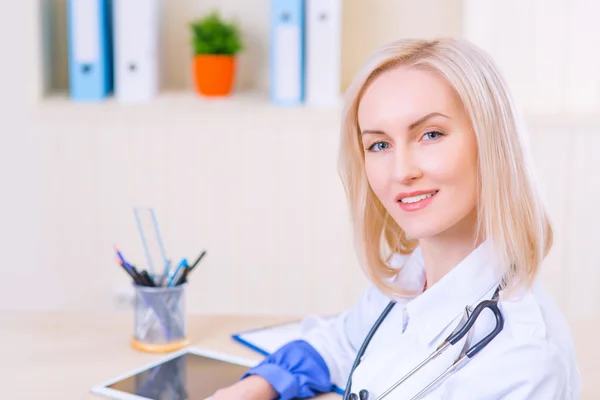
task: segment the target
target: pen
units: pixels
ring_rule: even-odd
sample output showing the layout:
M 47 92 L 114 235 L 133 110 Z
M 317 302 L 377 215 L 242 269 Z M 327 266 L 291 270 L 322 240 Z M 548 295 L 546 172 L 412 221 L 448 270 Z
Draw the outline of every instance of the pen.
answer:
M 171 286 L 176 286 L 180 284 L 181 284 L 183 278 L 186 273 L 189 269 L 190 268 L 186 265 L 181 269 L 181 273 L 175 276 L 174 277 L 171 283 Z
M 124 258 L 119 250 L 116 246 L 113 246 L 116 253 L 120 261 L 120 263 L 125 264 L 126 264 L 126 260 L 125 262 Z
M 119 249 L 115 246 L 114 245 L 114 249 L 118 257 L 118 262 L 126 271 L 132 278 L 135 283 L 140 285 L 144 285 L 144 280 L 137 271 L 134 266 L 128 263 L 124 258 L 122 254 Z
M 186 267 L 178 280 L 175 285 L 180 285 L 186 282 L 186 277 L 190 270 L 190 268 L 191 267 L 187 266 Z
M 187 277 L 191 272 L 199 263 L 206 253 L 206 251 L 203 251 L 192 265 L 187 267 L 184 271 L 179 280 L 177 281 L 176 285 L 179 285 L 187 282 Z
M 130 268 L 131 266 L 124 258 L 122 254 L 119 249 L 115 246 L 114 245 L 114 249 L 119 259 L 121 264 L 123 264 L 127 269 L 127 267 Z
M 121 262 L 118 260 L 119 265 L 126 271 L 129 276 L 131 276 L 131 277 L 135 283 L 139 284 L 139 280 L 137 276 L 134 271 L 128 268 L 127 265 L 122 262 Z
M 137 278 L 137 283 L 140 285 L 144 286 L 148 286 L 149 284 L 141 273 L 140 274 L 134 266 L 131 266 L 131 268 L 133 272 Z
M 203 251 L 196 260 L 190 267 L 190 272 L 194 269 L 205 255 L 206 253 L 206 251 Z
M 143 270 L 141 274 L 145 279 L 147 283 L 147 286 L 156 287 L 156 285 L 152 278 L 149 274 L 147 270 Z
M 168 286 L 173 286 L 173 282 L 182 268 L 187 268 L 188 264 L 187 263 L 187 259 L 185 258 L 183 258 L 173 273 L 170 277 L 168 282 Z

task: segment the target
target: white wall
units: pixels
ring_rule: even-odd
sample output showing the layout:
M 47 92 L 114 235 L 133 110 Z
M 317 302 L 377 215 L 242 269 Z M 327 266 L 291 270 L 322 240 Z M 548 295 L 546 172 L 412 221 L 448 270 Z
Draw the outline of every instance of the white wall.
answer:
M 193 259 L 203 248 L 208 250 L 207 256 L 191 278 L 190 308 L 197 311 L 279 313 L 338 308 L 350 301 L 360 279 L 350 248 L 343 195 L 336 171 L 338 116 L 336 111 L 280 110 L 252 96 L 213 104 L 196 100 L 193 95 L 168 96 L 151 105 L 123 108 L 116 104 L 73 108 L 60 100 L 45 104 L 35 116 L 43 128 L 43 196 L 45 200 L 44 261 L 55 276 L 46 276 L 57 289 L 55 306 L 71 308 L 109 308 L 113 306 L 112 292 L 128 282 L 114 261 L 113 244 L 117 244 L 135 264 L 145 262 L 132 211 L 133 205 L 151 205 L 155 207 L 169 254 L 177 262 L 182 255 Z M 78 285 L 73 273 L 94 281 Z M 313 288 L 318 295 L 308 295 Z
M 405 37 L 420 38 L 432 38 L 438 36 L 455 36 L 461 34 L 463 13 L 462 0 L 372 0 L 368 1 L 360 0 L 343 0 L 342 55 L 342 87 L 346 88 L 359 67 L 375 48 L 390 41 Z
M 554 298 L 571 318 L 594 318 L 600 316 L 599 272 L 600 263 L 595 239 L 599 233 L 597 223 L 599 216 L 594 200 L 600 193 L 600 162 L 596 155 L 600 140 L 600 125 L 596 121 L 600 120 L 600 40 L 600 24 L 595 20 L 600 11 L 600 3 L 593 0 L 508 0 L 500 2 L 489 0 L 465 0 L 463 10 L 464 36 L 490 53 L 503 71 L 513 89 L 520 106 L 525 113 L 538 116 L 541 126 L 532 128 L 538 132 L 533 142 L 540 175 L 544 182 L 556 228 L 556 244 L 546 264 L 544 275 Z
M 502 68 L 514 88 L 524 110 L 530 113 L 600 113 L 600 25 L 597 20 L 600 10 L 600 2 L 593 0 L 464 0 L 464 36 L 488 51 Z
M 0 308 L 36 306 L 44 303 L 44 298 L 37 292 L 45 285 L 36 276 L 42 269 L 38 256 L 38 251 L 41 210 L 40 179 L 40 145 L 29 114 L 32 102 L 39 96 L 39 90 L 42 81 L 39 68 L 40 58 L 37 38 L 36 7 L 32 1 L 12 2 L 0 15 L 0 45 L 2 52 L 0 63 L 0 219 L 0 252 L 2 259 L 0 266 Z
M 0 308 L 105 309 L 119 308 L 118 295 L 128 292 L 128 280 L 115 263 L 112 246 L 117 243 L 136 264 L 144 260 L 131 209 L 136 203 L 155 206 L 170 256 L 177 261 L 181 255 L 193 258 L 204 247 L 209 253 L 191 280 L 188 301 L 192 312 L 263 313 L 335 312 L 351 304 L 366 283 L 353 254 L 345 201 L 336 168 L 339 110 L 281 109 L 270 105 L 262 94 L 266 90 L 267 1 L 245 2 L 231 0 L 220 3 L 227 14 L 241 18 L 252 43 L 241 70 L 237 96 L 230 99 L 211 102 L 175 89 L 189 88 L 184 22 L 218 2 L 176 2 L 164 16 L 169 22 L 170 63 L 165 80 L 168 90 L 152 104 L 123 106 L 111 101 L 96 105 L 76 105 L 61 97 L 37 98 L 45 85 L 61 89 L 61 49 L 50 60 L 51 70 L 41 68 L 43 58 L 35 2 L 12 2 L 13 12 L 0 14 L 7 31 L 0 40 L 23 54 L 24 63 L 1 63 L 3 116 L 2 143 L 2 223 L 0 227 L 4 258 L 1 273 Z M 544 267 L 544 279 L 561 308 L 572 318 L 599 318 L 597 233 L 595 199 L 600 192 L 595 151 L 599 146 L 600 128 L 597 116 L 567 117 L 561 112 L 581 109 L 544 104 L 540 98 L 563 89 L 528 90 L 517 73 L 526 63 L 491 47 L 511 74 L 519 99 L 529 107 L 536 163 L 556 226 L 556 245 Z M 373 47 L 398 36 L 458 35 L 474 3 L 435 1 L 417 2 L 373 1 L 369 10 L 360 0 L 345 1 L 343 57 L 344 63 L 343 86 Z M 369 19 L 360 18 L 371 10 Z M 41 100 L 30 108 L 32 99 Z
M 165 98 L 152 105 L 127 110 L 115 105 L 77 108 L 77 117 L 61 100 L 45 105 L 36 118 L 45 127 L 42 141 L 46 248 L 43 258 L 48 272 L 44 277 L 58 290 L 45 306 L 73 308 L 113 308 L 113 291 L 122 289 L 126 278 L 113 262 L 112 243 L 118 244 L 133 261 L 142 263 L 144 259 L 131 208 L 135 204 L 155 205 L 171 257 L 194 257 L 202 247 L 209 251 L 190 286 L 190 308 L 195 311 L 243 313 L 332 312 L 350 304 L 366 283 L 356 263 L 353 252 L 344 196 L 336 171 L 338 111 L 282 110 L 248 97 L 217 105 L 196 101 L 190 94 Z M 560 306 L 571 318 L 594 318 L 600 314 L 597 238 L 599 234 L 594 200 L 600 193 L 599 160 L 593 156 L 600 145 L 600 121 L 529 119 L 536 165 L 555 225 L 556 243 L 542 271 L 549 290 Z M 78 285 L 73 273 L 93 278 L 93 283 Z

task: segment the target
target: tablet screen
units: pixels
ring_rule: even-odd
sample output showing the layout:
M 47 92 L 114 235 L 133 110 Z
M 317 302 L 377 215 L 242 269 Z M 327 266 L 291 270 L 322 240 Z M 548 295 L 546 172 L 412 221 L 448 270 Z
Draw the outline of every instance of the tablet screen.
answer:
M 109 388 L 122 392 L 154 400 L 177 400 L 204 399 L 212 395 L 217 390 L 237 382 L 249 367 L 191 353 L 187 353 L 171 359 L 107 386 Z

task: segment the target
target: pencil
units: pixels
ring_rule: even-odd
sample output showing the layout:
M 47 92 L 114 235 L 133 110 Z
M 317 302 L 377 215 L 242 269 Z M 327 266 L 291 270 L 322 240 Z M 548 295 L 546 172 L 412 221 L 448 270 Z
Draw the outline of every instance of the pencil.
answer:
M 190 267 L 190 271 L 194 269 L 205 255 L 206 253 L 206 251 L 203 251 L 196 260 Z

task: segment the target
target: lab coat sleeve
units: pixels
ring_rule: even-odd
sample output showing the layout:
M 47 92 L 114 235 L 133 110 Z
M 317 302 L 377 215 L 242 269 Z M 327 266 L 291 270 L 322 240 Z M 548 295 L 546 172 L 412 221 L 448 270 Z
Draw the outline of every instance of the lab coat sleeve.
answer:
M 372 284 L 362 295 L 353 307 L 340 314 L 335 318 L 321 325 L 310 330 L 303 335 L 303 339 L 311 345 L 323 358 L 328 368 L 331 382 L 340 388 L 344 389 L 352 365 L 359 349 L 370 328 L 387 305 L 391 301 Z
M 343 388 L 358 349 L 371 326 L 389 301 L 375 286 L 370 286 L 360 297 L 354 306 L 331 319 L 319 318 L 310 318 L 311 328 L 307 328 L 299 339 L 286 344 L 242 376 L 242 379 L 250 375 L 259 375 L 269 382 L 279 395 L 280 400 L 312 397 L 318 394 L 331 391 L 334 385 Z
M 449 380 L 444 391 L 444 400 L 472 399 L 525 400 L 575 400 L 579 398 L 580 393 L 576 382 L 572 382 L 567 365 L 559 350 L 550 343 L 539 343 L 516 346 L 501 353 L 485 355 L 484 351 L 477 356 L 462 370 Z

